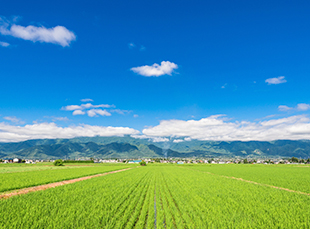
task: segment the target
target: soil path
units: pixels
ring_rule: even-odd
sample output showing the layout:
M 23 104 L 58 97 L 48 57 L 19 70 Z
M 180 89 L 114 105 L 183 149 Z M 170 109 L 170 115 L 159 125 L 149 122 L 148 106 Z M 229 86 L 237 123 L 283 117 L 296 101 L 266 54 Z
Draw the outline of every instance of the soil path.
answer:
M 255 182 L 255 181 L 246 180 L 242 178 L 231 177 L 223 175 L 216 174 L 209 172 L 208 172 L 197 170 L 194 171 L 198 171 L 212 175 L 223 177 L 228 179 L 232 179 L 239 180 L 244 182 L 251 183 L 257 185 L 268 187 L 281 190 L 295 193 L 305 195 L 310 196 L 310 193 L 307 193 L 299 191 L 289 189 L 275 186 L 267 184 Z M 190 169 L 193 170 L 195 169 Z
M 116 173 L 128 170 L 133 168 L 125 168 L 127 169 L 118 170 L 94 175 L 77 178 L 69 180 L 62 181 L 53 183 L 31 187 L 15 190 L 11 191 L 7 193 L 0 194 L 0 199 L 5 199 L 9 198 L 13 196 L 25 194 L 32 192 L 49 189 L 50 188 L 54 188 L 58 186 L 69 184 L 89 179 L 96 177 L 104 176 L 110 174 Z

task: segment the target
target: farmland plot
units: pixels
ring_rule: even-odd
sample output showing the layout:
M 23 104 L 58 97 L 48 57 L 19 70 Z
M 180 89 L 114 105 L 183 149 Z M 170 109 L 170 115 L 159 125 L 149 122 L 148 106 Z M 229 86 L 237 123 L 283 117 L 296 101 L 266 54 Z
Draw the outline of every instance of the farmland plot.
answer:
M 15 227 L 20 228 L 310 228 L 310 221 L 309 196 L 252 184 L 239 180 L 231 179 L 195 170 L 179 166 L 153 166 L 149 165 L 102 177 L 98 177 L 68 185 L 15 197 L 0 201 L 0 210 L 1 214 L 0 227 L 5 228 Z
M 108 172 L 111 171 L 118 170 L 130 167 L 131 166 L 120 164 L 122 165 L 112 165 L 90 166 L 84 167 L 80 166 L 74 167 L 68 167 L 64 166 L 64 167 L 59 166 L 54 169 L 36 170 L 24 172 L 4 173 L 0 173 L 0 192 L 23 188 L 28 187 L 60 181 L 81 177 L 91 175 Z M 34 166 L 30 168 L 35 168 Z

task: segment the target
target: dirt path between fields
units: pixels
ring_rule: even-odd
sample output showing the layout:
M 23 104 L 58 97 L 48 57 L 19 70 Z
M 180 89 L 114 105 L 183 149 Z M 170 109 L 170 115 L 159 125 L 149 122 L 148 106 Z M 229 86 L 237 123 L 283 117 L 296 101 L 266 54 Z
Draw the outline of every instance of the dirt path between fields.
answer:
M 304 195 L 306 195 L 310 196 L 310 194 L 308 193 L 303 192 L 294 190 L 292 190 L 285 188 L 275 186 L 261 183 L 253 182 L 255 181 L 246 180 L 242 178 L 231 177 L 220 175 L 222 177 L 232 179 L 239 180 L 245 182 L 251 183 L 257 185 L 273 188 L 285 191 L 296 193 Z M 212 174 L 215 175 L 217 174 Z
M 44 190 L 51 188 L 54 188 L 58 186 L 69 184 L 81 181 L 90 179 L 96 177 L 104 176 L 110 174 L 116 173 L 128 170 L 133 168 L 125 168 L 127 169 L 118 170 L 104 173 L 88 176 L 77 178 L 69 180 L 62 181 L 53 183 L 31 187 L 20 189 L 14 190 L 7 193 L 0 194 L 0 199 L 5 199 L 9 198 L 13 196 L 19 195 L 26 194 L 30 192 L 34 192 Z
M 310 196 L 310 193 L 307 193 L 299 191 L 289 189 L 275 186 L 267 184 L 259 183 L 254 181 L 246 180 L 242 178 L 231 177 L 223 175 L 215 174 L 210 172 L 206 172 L 198 170 L 194 170 L 197 171 L 198 171 L 212 175 L 214 175 L 222 177 L 229 179 L 239 180 L 245 182 L 257 185 L 268 187 L 281 190 L 295 193 L 305 195 Z

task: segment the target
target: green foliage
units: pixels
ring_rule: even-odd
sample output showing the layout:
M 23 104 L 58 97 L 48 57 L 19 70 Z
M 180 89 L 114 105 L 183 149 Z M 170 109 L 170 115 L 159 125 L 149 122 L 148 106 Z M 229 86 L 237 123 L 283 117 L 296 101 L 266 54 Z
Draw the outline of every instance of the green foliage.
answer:
M 294 157 L 293 158 L 292 156 L 291 161 L 297 163 L 299 162 L 298 158 Z
M 143 160 L 139 163 L 141 167 L 142 166 L 146 166 L 147 165 L 145 161 Z
M 55 165 L 53 166 L 63 166 L 63 162 L 64 164 L 63 160 L 59 159 L 57 160 L 55 160 L 53 164 Z

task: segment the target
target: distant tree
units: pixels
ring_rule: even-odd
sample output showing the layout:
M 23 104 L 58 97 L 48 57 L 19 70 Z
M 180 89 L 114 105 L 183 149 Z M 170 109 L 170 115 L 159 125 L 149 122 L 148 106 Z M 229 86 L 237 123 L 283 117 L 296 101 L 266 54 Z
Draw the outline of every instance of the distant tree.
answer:
M 306 160 L 302 159 L 298 162 L 301 163 L 305 163 L 305 161 Z
M 307 163 L 310 163 L 310 158 L 308 158 L 307 161 Z
M 141 167 L 142 166 L 146 166 L 147 165 L 145 161 L 143 160 L 139 163 Z
M 55 160 L 53 164 L 55 165 L 53 166 L 63 166 L 63 160 L 59 159 L 57 160 Z
M 291 159 L 292 162 L 298 163 L 299 160 L 297 159 L 299 158 L 293 157 Z
M 248 160 L 246 159 L 244 159 L 243 162 L 244 164 L 248 164 Z

